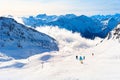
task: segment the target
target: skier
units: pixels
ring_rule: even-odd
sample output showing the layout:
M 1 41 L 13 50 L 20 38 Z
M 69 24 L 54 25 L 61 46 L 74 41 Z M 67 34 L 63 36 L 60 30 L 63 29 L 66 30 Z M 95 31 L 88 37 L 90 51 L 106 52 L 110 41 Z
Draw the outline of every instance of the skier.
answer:
M 79 59 L 81 63 L 82 65 L 83 63 L 83 57 L 81 56 L 80 55 Z
M 85 56 L 83 56 L 83 60 L 85 60 Z
M 44 62 L 41 62 L 41 66 L 43 70 L 44 67 Z
M 92 53 L 92 56 L 94 56 L 94 53 Z
M 78 59 L 78 56 L 76 56 L 76 59 Z

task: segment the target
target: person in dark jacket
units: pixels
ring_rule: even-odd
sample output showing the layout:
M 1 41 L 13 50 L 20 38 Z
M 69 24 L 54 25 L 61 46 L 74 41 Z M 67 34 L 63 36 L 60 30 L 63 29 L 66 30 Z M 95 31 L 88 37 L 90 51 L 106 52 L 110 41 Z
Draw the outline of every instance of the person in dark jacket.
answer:
M 85 60 L 85 56 L 83 56 L 83 60 Z
M 94 53 L 92 53 L 92 56 L 94 56 Z
M 78 59 L 78 56 L 76 56 L 76 59 Z

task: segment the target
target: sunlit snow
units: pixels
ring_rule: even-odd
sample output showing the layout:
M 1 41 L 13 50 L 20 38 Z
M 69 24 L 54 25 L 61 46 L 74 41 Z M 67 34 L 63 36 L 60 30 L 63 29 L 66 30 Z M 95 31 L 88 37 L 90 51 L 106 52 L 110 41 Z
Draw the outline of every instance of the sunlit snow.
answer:
M 60 50 L 48 53 L 48 52 L 42 54 L 38 54 L 30 57 L 26 59 L 18 60 L 13 60 L 5 62 L 1 62 L 0 65 L 0 80 L 119 80 L 120 78 L 120 69 L 119 71 L 120 63 L 120 52 L 119 47 L 120 49 L 120 45 L 118 42 L 111 39 L 109 40 L 106 39 L 102 41 L 102 39 L 96 38 L 94 41 L 85 39 L 81 37 L 80 36 L 78 33 L 73 33 L 64 29 L 60 29 L 57 27 L 51 27 L 46 26 L 48 27 L 37 27 L 36 30 L 47 34 L 51 36 L 57 40 L 58 41 Z M 81 56 L 85 56 L 85 61 L 84 59 L 83 64 L 81 64 L 79 60 L 76 60 L 76 55 Z M 94 53 L 94 56 L 92 56 L 92 53 Z M 97 43 L 97 47 L 96 45 Z

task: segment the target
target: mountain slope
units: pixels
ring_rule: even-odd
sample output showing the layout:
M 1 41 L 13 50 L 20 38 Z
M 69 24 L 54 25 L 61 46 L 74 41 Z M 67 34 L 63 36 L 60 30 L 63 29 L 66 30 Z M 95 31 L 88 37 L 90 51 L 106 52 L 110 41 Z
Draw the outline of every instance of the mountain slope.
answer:
M 119 23 L 117 27 L 116 27 L 109 33 L 108 38 L 109 39 L 111 39 L 116 40 L 120 42 L 120 25 Z
M 55 27 L 52 28 L 48 27 L 44 27 L 40 28 L 40 26 L 38 29 L 49 34 L 54 37 L 58 42 L 59 40 L 60 46 L 61 46 L 59 51 L 57 52 L 47 52 L 43 54 L 40 54 L 32 56 L 29 59 L 15 60 L 4 63 L 1 63 L 0 68 L 0 79 L 3 80 L 9 80 L 7 79 L 16 80 L 60 80 L 119 80 L 120 78 L 120 69 L 119 71 L 120 63 L 120 52 L 119 47 L 120 49 L 120 43 L 119 45 L 118 41 L 114 41 L 113 39 L 109 39 L 108 41 L 107 37 L 102 43 L 95 47 L 89 45 L 88 43 L 91 43 L 91 41 L 80 37 L 78 33 L 71 33 L 71 32 L 64 29 L 60 29 Z M 81 64 L 79 60 L 76 59 L 76 55 L 81 56 L 85 56 L 85 61 L 84 59 L 83 64 Z M 92 53 L 94 53 L 94 56 L 92 56 Z M 93 41 L 94 44 L 97 42 Z
M 8 56 L 15 58 L 15 59 L 19 59 L 26 58 L 32 55 L 44 52 L 54 51 L 59 50 L 57 44 L 56 40 L 49 36 L 43 33 L 38 32 L 35 30 L 31 28 L 25 27 L 24 25 L 17 23 L 14 19 L 2 17 L 0 17 L 0 52 L 6 54 Z
M 98 23 L 97 23 L 90 18 L 86 16 L 82 15 L 83 16 L 79 16 L 74 18 L 68 19 L 69 18 L 58 19 L 58 20 L 51 23 L 51 25 L 59 26 L 60 28 L 64 28 L 71 31 L 75 32 L 79 32 L 82 36 L 87 38 L 94 39 L 96 35 L 97 36 L 98 36 L 97 33 L 99 33 L 101 30 L 102 26 Z

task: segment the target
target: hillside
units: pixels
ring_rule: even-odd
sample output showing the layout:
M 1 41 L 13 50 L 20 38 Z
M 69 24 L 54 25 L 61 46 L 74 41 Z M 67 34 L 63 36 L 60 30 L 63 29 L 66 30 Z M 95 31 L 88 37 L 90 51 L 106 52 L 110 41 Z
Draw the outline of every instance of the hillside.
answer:
M 115 29 L 111 31 L 108 37 L 109 39 L 113 39 L 119 41 L 120 43 L 120 23 L 118 26 L 114 28 Z
M 20 60 L 14 60 L 5 62 L 1 62 L 0 69 L 0 79 L 5 80 L 11 79 L 20 80 L 27 80 L 25 79 L 34 80 L 58 80 L 119 80 L 120 78 L 119 74 L 120 74 L 119 68 L 120 66 L 120 51 L 119 49 L 120 45 L 118 41 L 111 39 L 108 40 L 108 38 L 104 39 L 99 45 L 95 46 L 95 44 L 102 40 L 100 39 L 96 39 L 93 41 L 84 39 L 80 37 L 78 33 L 73 33 L 66 30 L 53 27 L 53 28 L 46 26 L 48 27 L 35 28 L 39 31 L 43 31 L 43 32 L 52 36 L 59 42 L 60 50 L 57 52 L 46 52 L 43 54 L 38 54 L 30 57 L 26 59 Z M 76 55 L 81 56 L 85 56 L 85 61 L 84 59 L 83 64 L 79 63 L 81 62 L 75 58 Z M 94 53 L 94 56 L 92 56 L 92 53 Z
M 0 52 L 6 55 L 7 56 L 12 57 L 16 59 L 20 59 L 27 58 L 32 55 L 34 55 L 40 53 L 46 52 L 55 51 L 59 50 L 57 42 L 55 39 L 43 33 L 41 33 L 31 28 L 29 28 L 19 23 L 18 23 L 13 19 L 12 18 L 0 17 Z

